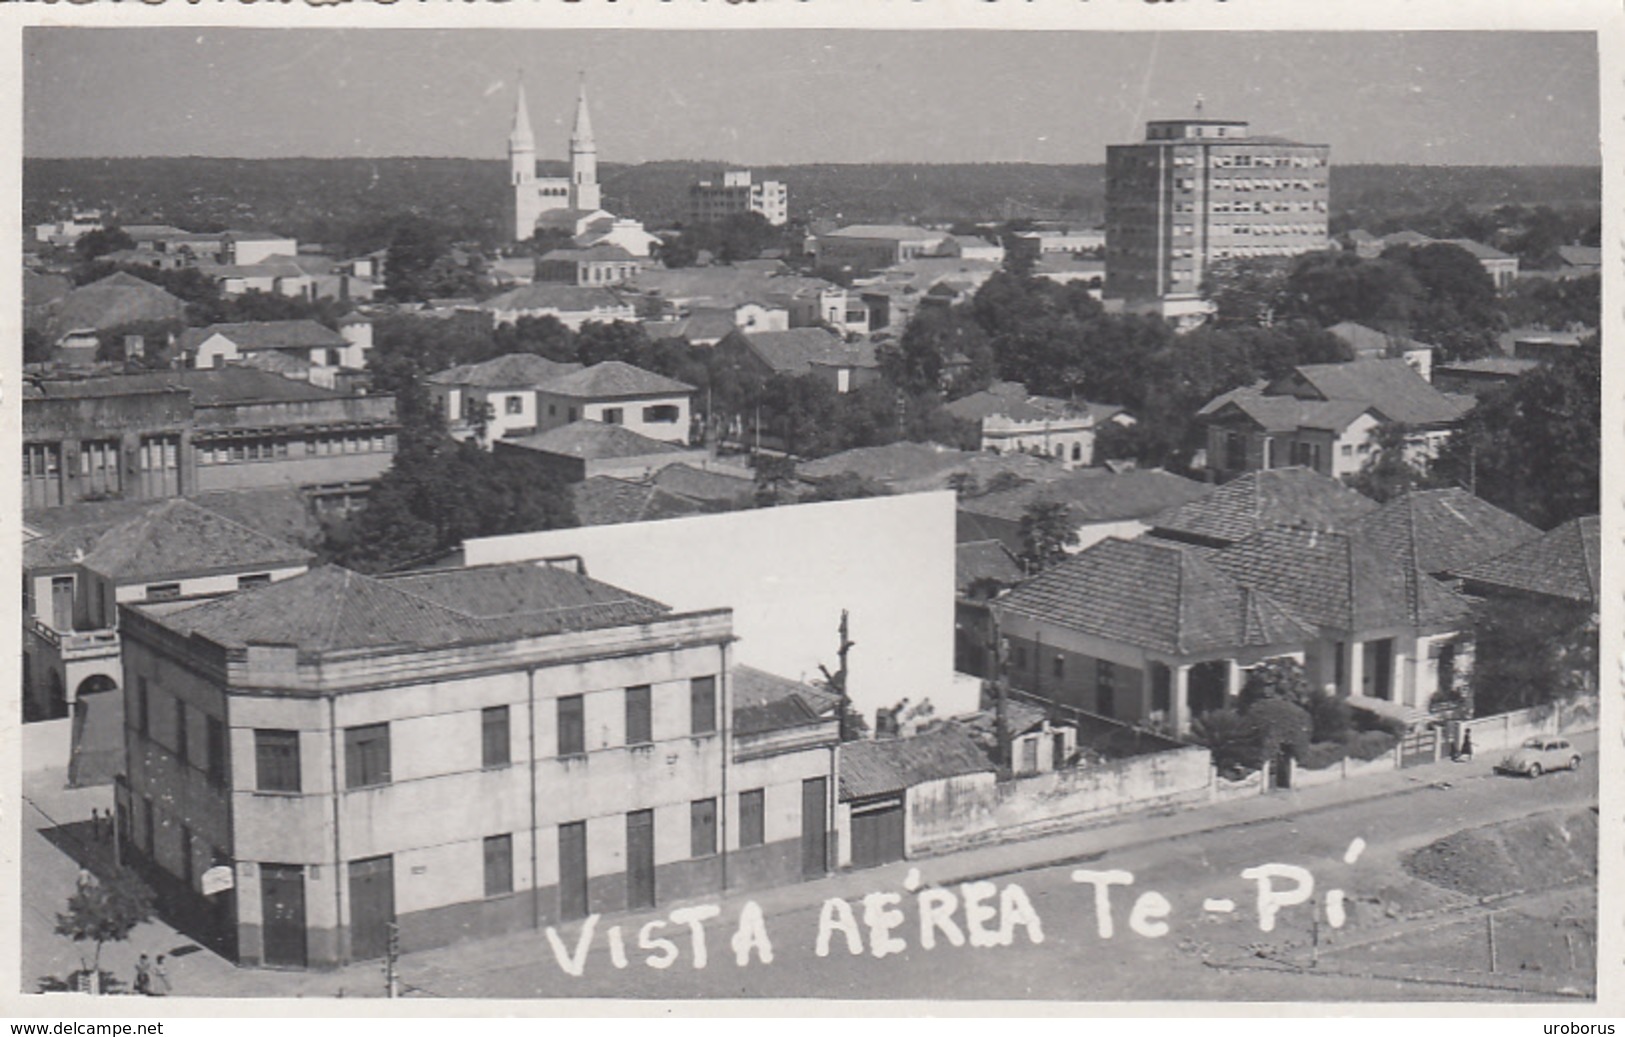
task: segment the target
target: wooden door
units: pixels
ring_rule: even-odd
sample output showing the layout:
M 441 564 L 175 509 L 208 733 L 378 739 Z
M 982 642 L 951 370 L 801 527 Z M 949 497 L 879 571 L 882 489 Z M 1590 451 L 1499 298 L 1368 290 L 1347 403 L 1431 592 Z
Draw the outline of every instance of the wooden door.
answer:
M 656 902 L 653 812 L 648 809 L 627 814 L 627 885 L 628 907 L 632 909 L 652 907 Z
M 827 850 L 827 830 L 828 794 L 826 777 L 804 779 L 801 816 L 802 826 L 802 869 L 804 876 L 813 877 L 825 875 L 829 869 Z
M 852 867 L 869 867 L 901 860 L 905 857 L 905 814 L 902 794 L 852 805 L 851 815 Z
M 52 577 L 51 587 L 52 593 L 51 616 L 51 626 L 59 632 L 71 632 L 74 628 L 74 599 L 75 581 L 73 577 Z
M 349 862 L 351 960 L 359 961 L 383 957 L 388 951 L 390 928 L 395 920 L 392 856 L 386 855 Z
M 561 919 L 578 919 L 588 916 L 588 887 L 586 831 L 585 822 L 575 822 L 559 826 L 559 913 Z
M 262 898 L 263 961 L 268 965 L 303 967 L 307 965 L 304 878 L 304 868 L 298 865 L 264 864 L 260 866 Z

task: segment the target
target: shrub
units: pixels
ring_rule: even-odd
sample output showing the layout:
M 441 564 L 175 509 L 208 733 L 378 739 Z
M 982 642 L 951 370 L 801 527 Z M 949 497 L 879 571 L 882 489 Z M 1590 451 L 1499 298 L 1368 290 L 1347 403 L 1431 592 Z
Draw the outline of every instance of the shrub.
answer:
M 1301 664 L 1292 658 L 1283 657 L 1265 661 L 1247 670 L 1247 677 L 1239 693 L 1242 708 L 1244 712 L 1257 703 L 1270 700 L 1282 700 L 1304 706 L 1311 694 L 1310 686 Z
M 1359 760 L 1368 761 L 1374 760 L 1392 751 L 1398 740 L 1397 736 L 1388 731 L 1369 730 L 1357 733 L 1347 747 L 1349 755 Z
M 1343 760 L 1348 753 L 1348 746 L 1341 741 L 1316 741 L 1308 745 L 1296 758 L 1297 766 L 1309 770 L 1320 770 L 1331 767 Z
M 1253 704 L 1243 715 L 1257 727 L 1260 750 L 1263 758 L 1272 758 L 1284 749 L 1297 758 L 1311 743 L 1312 724 L 1310 714 L 1303 708 L 1283 699 L 1264 699 Z
M 1259 769 L 1263 759 L 1257 726 L 1235 709 L 1223 709 L 1204 714 L 1192 723 L 1192 736 L 1199 743 L 1210 749 L 1215 767 L 1226 777 L 1234 779 Z
M 1347 701 L 1341 698 L 1321 692 L 1315 692 L 1310 695 L 1306 705 L 1312 720 L 1312 738 L 1313 742 L 1346 743 L 1354 734 L 1352 711 Z
M 1408 729 L 1406 722 L 1400 719 L 1383 715 L 1362 707 L 1354 703 L 1350 703 L 1352 717 L 1355 729 L 1360 732 L 1382 731 L 1392 735 L 1396 740 L 1404 735 Z

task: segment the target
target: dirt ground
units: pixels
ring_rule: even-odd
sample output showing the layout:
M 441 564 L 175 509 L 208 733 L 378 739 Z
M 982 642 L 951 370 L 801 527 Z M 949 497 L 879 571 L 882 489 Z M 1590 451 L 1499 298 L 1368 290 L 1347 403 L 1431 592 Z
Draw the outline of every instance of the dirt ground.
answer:
M 1504 824 L 1465 830 L 1439 840 L 1410 854 L 1403 862 L 1408 873 L 1433 884 L 1478 897 L 1495 897 L 1552 887 L 1597 876 L 1597 814 L 1591 810 L 1540 815 Z

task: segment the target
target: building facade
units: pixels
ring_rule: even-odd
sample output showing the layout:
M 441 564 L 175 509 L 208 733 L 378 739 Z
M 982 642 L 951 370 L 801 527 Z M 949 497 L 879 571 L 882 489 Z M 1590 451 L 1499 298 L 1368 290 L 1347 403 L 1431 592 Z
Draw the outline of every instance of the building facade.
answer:
M 762 216 L 773 226 L 782 226 L 788 221 L 788 193 L 786 184 L 776 181 L 753 182 L 751 171 L 723 171 L 715 181 L 705 180 L 691 186 L 689 194 L 690 220 L 695 223 L 719 222 L 731 216 L 754 212 Z
M 395 926 L 402 952 L 670 902 L 750 883 L 782 882 L 830 868 L 829 733 L 765 744 L 760 730 L 736 740 L 732 720 L 732 614 L 726 609 L 681 613 L 568 570 L 520 563 L 374 579 L 331 568 L 190 609 L 126 608 L 128 781 L 117 798 L 131 850 L 159 883 L 212 920 L 217 943 L 241 964 L 317 967 L 382 957 Z M 205 897 L 201 877 L 210 868 L 225 868 L 232 889 Z M 319 625 L 298 617 L 313 606 L 336 621 Z
M 1141 306 L 1168 308 L 1197 301 L 1209 264 L 1225 258 L 1295 255 L 1326 248 L 1328 228 L 1327 146 L 1252 135 L 1247 122 L 1197 119 L 1149 121 L 1144 142 L 1107 147 L 1106 296 Z

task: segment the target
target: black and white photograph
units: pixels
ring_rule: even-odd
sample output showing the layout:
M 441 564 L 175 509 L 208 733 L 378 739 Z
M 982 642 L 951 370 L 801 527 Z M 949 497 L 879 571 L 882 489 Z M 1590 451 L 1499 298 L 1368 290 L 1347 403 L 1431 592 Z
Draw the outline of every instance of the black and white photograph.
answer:
M 832 1003 L 1202 1006 L 1538 1006 L 1580 1018 L 1621 997 L 1617 905 L 1606 911 L 1621 840 L 1617 575 L 1604 480 L 1604 284 L 1620 261 L 1603 137 L 1620 119 L 1603 18 L 1442 28 L 1208 26 L 1090 23 L 1090 2 L 1054 23 L 941 27 L 901 10 L 888 23 L 772 24 L 766 2 L 691 31 L 629 2 L 617 22 L 373 18 L 242 7 L 231 17 L 36 18 L 16 30 L 19 192 L 4 391 L 22 462 L 11 543 L 23 583 L 13 727 L 16 984 L 0 1000 L 12 1014 L 139 1015 L 133 997 L 259 1013 L 246 1000 L 516 1002 L 520 1015 L 562 999 L 798 1006 Z

